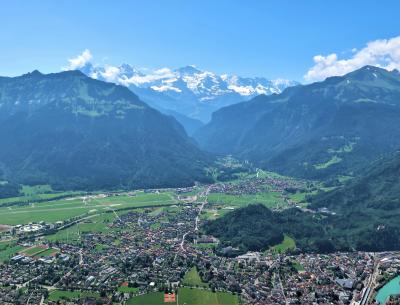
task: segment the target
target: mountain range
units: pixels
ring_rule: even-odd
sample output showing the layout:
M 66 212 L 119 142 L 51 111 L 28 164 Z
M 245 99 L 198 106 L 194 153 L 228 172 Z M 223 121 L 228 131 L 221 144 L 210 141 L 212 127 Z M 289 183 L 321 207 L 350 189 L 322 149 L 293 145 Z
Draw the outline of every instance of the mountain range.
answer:
M 146 71 L 146 73 L 127 64 L 116 67 L 112 66 L 103 67 L 87 63 L 80 70 L 91 78 L 112 82 L 129 87 L 135 93 L 144 101 L 153 107 L 163 112 L 170 111 L 204 122 L 209 121 L 212 113 L 220 108 L 246 100 L 260 94 L 270 94 L 279 93 L 289 86 L 297 85 L 297 82 L 282 79 L 270 80 L 263 77 L 242 77 L 234 75 L 219 75 L 212 72 L 200 70 L 194 66 L 188 66 L 176 69 L 165 68 L 153 71 Z
M 367 66 L 343 76 L 328 78 L 324 81 L 302 86 L 291 87 L 278 94 L 257 96 L 250 101 L 236 104 L 220 109 L 213 114 L 211 122 L 196 132 L 194 136 L 204 150 L 220 154 L 232 154 L 251 161 L 259 167 L 279 172 L 287 175 L 315 179 L 323 179 L 340 174 L 352 174 L 380 156 L 395 150 L 400 146 L 400 74 L 397 70 L 390 71 L 371 66 Z
M 103 189 L 159 187 L 192 185 L 196 181 L 208 181 L 203 168 L 208 164 L 209 156 L 200 151 L 181 126 L 174 118 L 162 114 L 141 101 L 132 91 L 125 87 L 89 78 L 80 71 L 69 71 L 45 75 L 35 71 L 18 77 L 0 77 L 0 137 L 1 141 L 0 160 L 0 181 L 8 181 L 12 184 L 49 184 L 56 189 Z

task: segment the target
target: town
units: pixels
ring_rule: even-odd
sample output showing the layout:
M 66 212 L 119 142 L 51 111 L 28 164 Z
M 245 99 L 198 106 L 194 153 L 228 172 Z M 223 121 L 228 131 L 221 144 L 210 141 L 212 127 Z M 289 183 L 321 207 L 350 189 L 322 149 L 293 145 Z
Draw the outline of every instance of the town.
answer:
M 344 253 L 322 254 L 282 253 L 274 251 L 251 252 L 235 257 L 217 256 L 218 239 L 204 235 L 201 230 L 201 222 L 207 221 L 204 216 L 212 204 L 208 199 L 213 193 L 236 194 L 235 186 L 223 184 L 198 188 L 176 189 L 180 202 L 163 206 L 120 211 L 110 210 L 98 217 L 86 217 L 50 224 L 42 222 L 15 226 L 2 234 L 3 238 L 17 238 L 18 251 L 0 265 L 0 304 L 14 304 L 135 304 L 137 298 L 156 293 L 174 296 L 166 302 L 179 303 L 187 291 L 220 295 L 234 304 L 374 304 L 374 289 L 400 273 L 400 253 Z M 251 194 L 259 192 L 262 185 L 267 185 L 275 191 L 284 192 L 288 189 L 304 188 L 303 184 L 256 178 L 244 187 L 241 194 Z M 395 304 L 392 297 L 387 304 Z

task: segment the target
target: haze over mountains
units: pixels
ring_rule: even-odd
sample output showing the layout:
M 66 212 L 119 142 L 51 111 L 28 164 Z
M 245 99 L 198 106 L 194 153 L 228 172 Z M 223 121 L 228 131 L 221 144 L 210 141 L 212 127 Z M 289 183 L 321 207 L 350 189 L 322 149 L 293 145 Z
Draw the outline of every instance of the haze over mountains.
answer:
M 208 156 L 199 150 L 194 143 L 186 134 L 182 126 L 171 117 L 162 114 L 141 101 L 135 94 L 125 87 L 89 78 L 79 71 L 70 71 L 45 75 L 36 71 L 17 77 L 0 77 L 0 136 L 2 149 L 0 151 L 1 180 L 22 184 L 49 184 L 58 189 L 105 189 L 190 185 L 197 181 L 207 181 L 204 172 Z
M 204 150 L 221 154 L 231 154 L 250 160 L 259 166 L 291 176 L 322 179 L 339 174 L 351 174 L 383 154 L 394 151 L 400 145 L 400 73 L 396 70 L 390 71 L 372 66 L 367 66 L 341 77 L 331 77 L 322 82 L 288 88 L 282 94 L 269 96 L 261 95 L 248 102 L 241 103 L 220 109 L 214 113 L 211 122 L 198 131 L 194 136 Z
M 297 82 L 283 79 L 269 80 L 263 77 L 242 77 L 234 75 L 219 75 L 212 72 L 200 70 L 194 66 L 188 66 L 176 69 L 165 68 L 153 71 L 144 72 L 135 68 L 128 64 L 123 64 L 117 67 L 111 66 L 103 67 L 94 65 L 89 62 L 79 69 L 90 77 L 127 86 L 134 92 L 140 96 L 142 100 L 159 110 L 173 115 L 177 113 L 204 122 L 209 121 L 212 113 L 222 107 L 250 99 L 260 94 L 266 94 L 281 93 L 285 88 L 298 84 Z

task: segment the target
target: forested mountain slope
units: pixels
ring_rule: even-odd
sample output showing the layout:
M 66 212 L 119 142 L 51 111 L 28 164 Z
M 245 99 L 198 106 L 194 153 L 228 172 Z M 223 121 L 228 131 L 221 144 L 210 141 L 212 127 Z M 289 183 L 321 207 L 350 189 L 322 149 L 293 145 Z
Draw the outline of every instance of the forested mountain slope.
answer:
M 160 187 L 190 185 L 196 181 L 207 181 L 204 170 L 209 158 L 197 148 L 193 141 L 188 137 L 180 124 L 174 118 L 162 114 L 141 101 L 128 88 L 92 79 L 77 71 L 73 71 L 44 75 L 37 71 L 13 78 L 0 77 L 0 139 L 1 143 L 0 158 L 0 167 L 2 174 L 2 180 L 26 184 L 49 184 L 58 189 L 89 189 L 135 187 Z
M 400 77 L 400 73 L 396 70 L 390 72 L 376 67 L 367 66 L 341 77 L 331 77 L 322 82 L 288 88 L 283 93 L 269 96 L 259 96 L 248 102 L 230 106 L 215 112 L 211 122 L 195 133 L 195 137 L 202 147 L 215 153 L 232 154 L 250 160 L 259 166 L 288 175 L 312 178 L 323 178 L 338 174 L 349 173 L 364 166 L 369 162 L 400 147 Z

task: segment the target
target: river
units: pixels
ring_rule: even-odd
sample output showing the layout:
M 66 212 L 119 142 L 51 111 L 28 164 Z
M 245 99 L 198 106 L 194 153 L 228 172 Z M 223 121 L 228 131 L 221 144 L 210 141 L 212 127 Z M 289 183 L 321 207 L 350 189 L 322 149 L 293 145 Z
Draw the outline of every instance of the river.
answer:
M 386 300 L 390 295 L 399 294 L 400 294 L 400 276 L 397 276 L 397 277 L 393 279 L 381 288 L 378 292 L 376 299 L 377 300 L 379 305 L 384 305 Z

